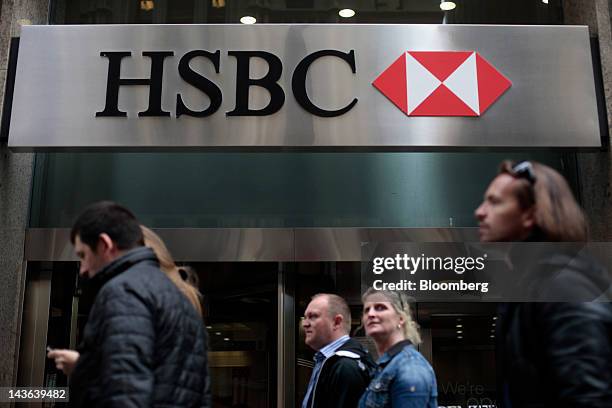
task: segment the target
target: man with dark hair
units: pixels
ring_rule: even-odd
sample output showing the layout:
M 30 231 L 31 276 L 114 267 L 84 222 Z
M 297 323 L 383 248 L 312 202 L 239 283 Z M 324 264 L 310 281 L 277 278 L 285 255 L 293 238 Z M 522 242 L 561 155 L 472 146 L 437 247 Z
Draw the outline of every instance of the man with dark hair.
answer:
M 76 365 L 72 371 L 70 385 L 70 401 L 77 407 L 209 407 L 207 355 L 207 337 L 203 322 L 187 299 L 159 268 L 158 260 L 151 249 L 143 246 L 143 237 L 139 222 L 129 210 L 113 202 L 99 202 L 88 207 L 78 218 L 71 232 L 71 239 L 81 263 L 79 274 L 89 280 L 96 294 L 76 357 Z M 72 357 L 63 350 L 49 353 L 56 361 L 69 366 Z
M 610 407 L 612 403 L 612 305 L 604 294 L 611 287 L 607 271 L 591 259 L 575 251 L 566 251 L 558 244 L 551 245 L 549 250 L 527 257 L 523 251 L 531 249 L 521 245 L 511 250 L 510 258 L 515 276 L 522 275 L 520 281 L 530 283 L 521 286 L 533 303 L 501 303 L 496 338 L 498 347 L 501 385 L 499 406 L 510 408 L 525 407 Z M 518 242 L 585 241 L 587 237 L 586 217 L 576 202 L 566 181 L 558 172 L 540 163 L 526 161 L 515 163 L 507 161 L 502 163 L 499 173 L 489 185 L 482 204 L 474 211 L 479 223 L 480 240 L 484 242 L 513 241 Z
M 335 408 L 355 408 L 370 380 L 370 370 L 374 367 L 374 363 L 367 351 L 356 341 L 349 337 L 351 322 L 350 310 L 345 300 L 338 295 L 330 294 L 318 294 L 313 297 L 306 310 L 302 323 L 305 334 L 305 343 L 316 352 L 314 357 L 315 363 L 309 384 L 301 408 L 320 408 L 324 407 Z

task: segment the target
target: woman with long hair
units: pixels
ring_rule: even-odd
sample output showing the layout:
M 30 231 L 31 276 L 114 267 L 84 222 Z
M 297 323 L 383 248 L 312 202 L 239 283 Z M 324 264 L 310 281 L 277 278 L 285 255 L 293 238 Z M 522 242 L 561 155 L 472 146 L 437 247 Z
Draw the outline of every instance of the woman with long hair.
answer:
M 180 290 L 194 307 L 201 317 L 203 313 L 201 300 L 202 296 L 197 287 L 184 280 L 181 275 L 181 269 L 175 263 L 175 262 L 166 246 L 159 236 L 146 226 L 141 225 L 144 237 L 144 244 L 152 249 L 159 260 L 160 268 Z
M 407 300 L 401 292 L 378 291 L 371 288 L 362 295 L 363 309 L 362 322 L 367 335 L 374 340 L 379 356 L 377 363 L 377 370 L 359 403 L 359 408 L 372 407 L 380 408 L 384 407 L 437 408 L 437 386 L 434 372 L 431 366 L 427 361 L 415 348 L 421 341 L 418 326 L 412 317 Z

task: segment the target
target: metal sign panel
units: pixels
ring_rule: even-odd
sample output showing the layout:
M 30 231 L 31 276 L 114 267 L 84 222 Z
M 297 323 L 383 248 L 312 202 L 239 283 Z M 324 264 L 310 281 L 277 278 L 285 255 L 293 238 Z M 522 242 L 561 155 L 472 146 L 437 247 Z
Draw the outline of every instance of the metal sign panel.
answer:
M 587 27 L 566 26 L 368 25 L 100 25 L 92 26 L 24 26 L 21 38 L 8 146 L 16 150 L 100 148 L 137 149 L 228 149 L 266 150 L 285 149 L 326 150 L 442 150 L 468 148 L 574 147 L 583 148 L 600 146 L 595 88 Z

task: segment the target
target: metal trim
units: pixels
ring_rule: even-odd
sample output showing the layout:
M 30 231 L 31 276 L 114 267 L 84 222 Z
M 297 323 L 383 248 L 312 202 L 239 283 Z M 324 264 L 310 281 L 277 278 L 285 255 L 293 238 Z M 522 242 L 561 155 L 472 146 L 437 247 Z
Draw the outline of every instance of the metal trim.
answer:
M 360 261 L 362 244 L 370 242 L 478 242 L 477 228 L 278 228 L 236 228 L 218 229 L 196 228 L 154 229 L 165 242 L 176 260 L 183 262 L 316 262 L 339 261 Z M 26 230 L 24 257 L 26 261 L 79 261 L 74 254 L 70 240 L 70 230 L 66 228 L 31 228 Z
M 19 368 L 17 374 L 17 386 L 44 386 L 44 370 L 46 359 L 46 351 L 48 328 L 49 310 L 51 291 L 51 269 L 43 266 L 29 278 L 24 296 L 19 359 Z

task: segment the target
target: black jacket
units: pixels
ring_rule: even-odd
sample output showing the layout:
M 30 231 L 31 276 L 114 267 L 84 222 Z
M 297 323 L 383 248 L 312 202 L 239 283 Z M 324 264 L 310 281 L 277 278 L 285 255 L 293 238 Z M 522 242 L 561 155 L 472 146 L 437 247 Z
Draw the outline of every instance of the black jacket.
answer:
M 356 408 L 361 396 L 370 382 L 370 374 L 375 365 L 369 353 L 355 339 L 350 339 L 337 350 L 335 354 L 324 361 L 322 368 L 308 403 L 308 407 L 317 408 Z
M 160 269 L 154 253 L 148 248 L 141 247 L 131 251 L 109 264 L 96 274 L 90 282 L 98 291 L 84 330 L 82 343 L 79 347 L 80 357 L 71 376 L 70 395 L 72 406 L 81 407 L 210 407 L 208 388 L 207 347 L 207 336 L 203 321 L 186 298 Z
M 501 353 L 502 385 L 500 406 L 504 408 L 543 407 L 567 408 L 594 407 L 612 407 L 612 303 L 600 301 L 607 299 L 606 292 L 610 286 L 610 279 L 607 271 L 589 258 L 578 254 L 555 253 L 540 258 L 528 272 L 530 276 L 539 275 L 528 288 L 530 298 L 544 300 L 543 302 L 521 303 L 510 303 L 502 306 L 500 324 L 498 328 L 498 346 Z M 550 302 L 555 299 L 580 299 L 573 302 Z

